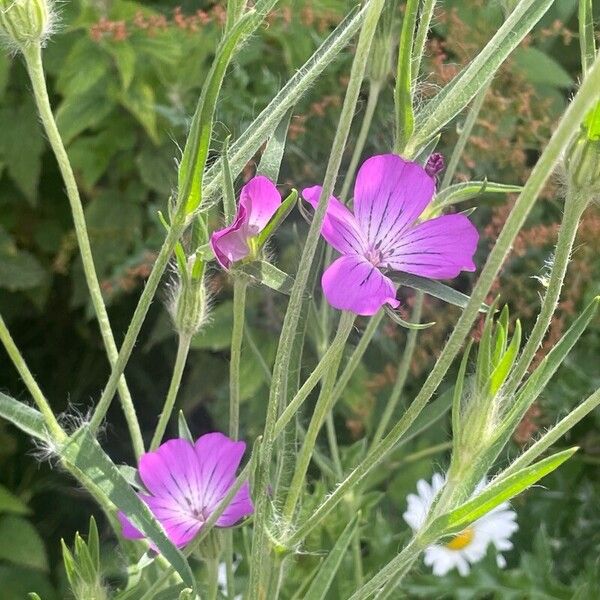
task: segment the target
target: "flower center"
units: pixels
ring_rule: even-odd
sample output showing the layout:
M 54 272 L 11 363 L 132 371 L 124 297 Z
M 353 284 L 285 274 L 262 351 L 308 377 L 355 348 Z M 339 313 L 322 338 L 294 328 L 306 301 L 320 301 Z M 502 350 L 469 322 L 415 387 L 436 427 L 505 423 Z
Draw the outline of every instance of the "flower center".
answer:
M 375 247 L 375 248 L 371 247 L 366 251 L 365 258 L 375 267 L 379 266 L 382 260 L 382 253 L 379 249 Z
M 451 550 L 457 551 L 461 550 L 470 545 L 473 540 L 475 532 L 474 528 L 468 528 L 458 534 L 446 544 L 446 547 Z

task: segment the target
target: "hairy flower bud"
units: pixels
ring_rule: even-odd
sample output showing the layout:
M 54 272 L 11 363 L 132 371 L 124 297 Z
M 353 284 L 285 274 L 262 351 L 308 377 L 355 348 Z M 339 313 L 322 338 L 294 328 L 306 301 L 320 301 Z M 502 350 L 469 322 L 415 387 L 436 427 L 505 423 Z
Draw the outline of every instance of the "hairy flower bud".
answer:
M 47 38 L 52 28 L 53 14 L 51 5 L 45 0 L 0 0 L 0 32 L 6 43 L 11 46 L 22 49 L 34 43 L 43 43 Z
M 169 308 L 173 322 L 177 331 L 180 335 L 191 336 L 197 333 L 206 322 L 208 314 L 208 300 L 204 276 L 204 265 L 197 269 L 195 257 L 191 257 L 188 264 L 188 273 L 180 277 L 179 282 L 176 284 Z

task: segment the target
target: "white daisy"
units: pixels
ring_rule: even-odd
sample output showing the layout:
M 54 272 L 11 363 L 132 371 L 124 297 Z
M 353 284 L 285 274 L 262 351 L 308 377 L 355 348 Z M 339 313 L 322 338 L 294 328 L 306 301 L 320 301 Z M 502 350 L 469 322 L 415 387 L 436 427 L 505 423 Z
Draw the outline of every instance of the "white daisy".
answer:
M 432 567 L 434 575 L 443 576 L 454 568 L 464 577 L 470 572 L 470 565 L 480 561 L 486 554 L 489 544 L 493 544 L 498 552 L 497 561 L 499 567 L 503 567 L 507 564 L 500 552 L 510 550 L 513 546 L 509 538 L 517 531 L 516 514 L 510 507 L 509 502 L 504 502 L 494 509 L 473 523 L 466 529 L 444 544 L 433 544 L 426 549 L 424 555 L 425 564 Z M 437 473 L 433 475 L 431 485 L 424 480 L 419 480 L 417 484 L 418 495 L 409 494 L 407 498 L 407 510 L 402 516 L 415 533 L 423 526 L 428 512 L 434 499 L 445 483 L 444 477 Z M 473 495 L 477 495 L 487 484 L 483 480 L 477 487 Z

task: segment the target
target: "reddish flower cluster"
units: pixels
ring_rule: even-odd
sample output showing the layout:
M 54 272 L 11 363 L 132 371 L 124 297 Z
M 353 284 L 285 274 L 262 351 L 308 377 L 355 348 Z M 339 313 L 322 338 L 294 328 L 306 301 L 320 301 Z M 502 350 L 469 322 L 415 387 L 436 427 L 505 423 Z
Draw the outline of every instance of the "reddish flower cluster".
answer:
M 136 289 L 145 280 L 149 277 L 151 270 L 156 258 L 156 254 L 147 250 L 143 255 L 138 263 L 127 267 L 123 272 L 114 277 L 101 282 L 102 291 L 106 298 L 110 298 L 124 292 L 128 293 Z

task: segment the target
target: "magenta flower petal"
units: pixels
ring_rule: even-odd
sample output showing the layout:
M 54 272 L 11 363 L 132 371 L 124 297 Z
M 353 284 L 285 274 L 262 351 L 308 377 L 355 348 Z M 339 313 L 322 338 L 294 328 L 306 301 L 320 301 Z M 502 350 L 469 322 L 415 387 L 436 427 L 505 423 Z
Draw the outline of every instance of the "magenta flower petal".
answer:
M 432 199 L 435 189 L 434 181 L 421 166 L 393 154 L 387 154 L 372 157 L 365 161 L 359 170 L 355 184 L 354 197 L 354 208 L 357 220 L 361 230 L 370 243 L 382 250 L 394 244 L 405 228 L 413 224 Z
M 217 521 L 217 526 L 224 527 L 232 526 L 244 517 L 252 513 L 253 511 L 253 505 L 250 496 L 249 482 L 245 482 L 234 497 L 232 501 L 221 515 Z
M 233 485 L 238 467 L 245 450 L 244 442 L 236 442 L 219 433 L 201 436 L 194 445 L 185 439 L 173 439 L 163 444 L 155 451 L 144 454 L 140 459 L 139 474 L 150 495 L 139 494 L 165 530 L 170 540 L 179 547 L 186 545 L 193 539 Z M 216 523 L 221 527 L 230 526 L 254 511 L 250 496 L 248 482 L 245 482 Z M 123 536 L 132 540 L 144 537 L 121 512 L 119 518 L 123 528 Z
M 247 240 L 248 236 L 246 223 L 247 219 L 247 212 L 245 207 L 240 205 L 233 223 L 229 226 L 216 231 L 211 235 L 210 240 L 211 247 L 215 256 L 222 267 L 226 269 L 230 268 L 231 264 L 246 257 L 250 251 Z
M 201 467 L 199 476 L 201 486 L 205 493 L 202 499 L 203 504 L 209 508 L 214 509 L 234 482 L 236 472 L 246 447 L 245 442 L 236 442 L 221 433 L 211 433 L 201 437 L 195 442 L 194 450 Z
M 248 234 L 251 237 L 256 235 L 262 231 L 271 219 L 281 204 L 281 197 L 275 186 L 267 177 L 258 175 L 254 177 L 242 188 L 240 196 L 240 206 L 246 209 Z
M 359 253 L 365 250 L 367 246 L 366 241 L 353 214 L 337 199 L 332 195 L 329 200 L 325 218 L 321 229 L 321 233 L 327 242 L 337 250 L 344 254 L 354 254 Z M 302 196 L 316 210 L 322 189 L 321 185 L 303 189 Z
M 408 230 L 391 250 L 383 256 L 382 262 L 394 270 L 410 273 L 430 278 L 443 279 L 456 277 L 462 271 L 475 271 L 473 256 L 476 250 L 479 237 L 478 232 L 466 216 L 459 214 L 450 214 L 426 221 Z
M 367 316 L 375 314 L 381 307 L 388 304 L 395 309 L 400 304 L 396 298 L 396 291 L 392 281 L 381 273 L 378 269 L 365 259 L 357 255 L 348 255 L 337 259 L 327 268 L 322 277 L 322 285 L 325 296 L 332 306 L 341 310 L 347 310 L 357 314 Z

